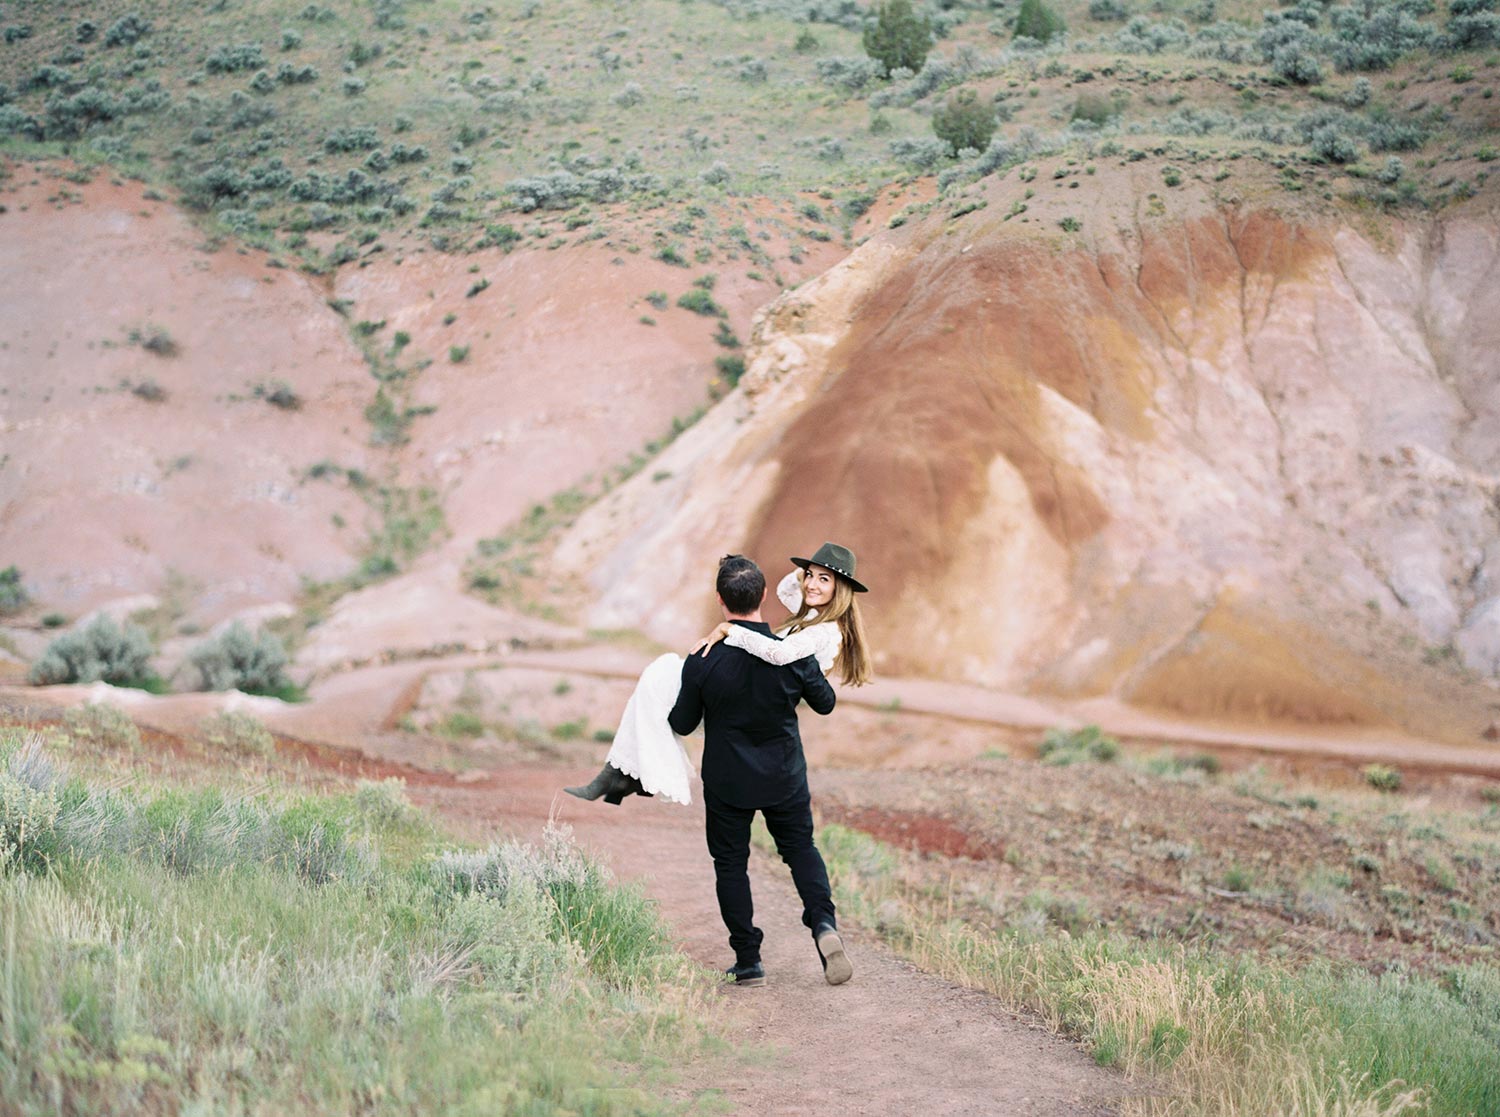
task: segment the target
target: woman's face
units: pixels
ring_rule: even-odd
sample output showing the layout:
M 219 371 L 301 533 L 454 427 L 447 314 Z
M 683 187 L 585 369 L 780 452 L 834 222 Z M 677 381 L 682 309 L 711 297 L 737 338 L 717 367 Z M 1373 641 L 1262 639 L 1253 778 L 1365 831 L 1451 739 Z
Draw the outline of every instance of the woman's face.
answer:
M 814 608 L 821 608 L 830 602 L 834 593 L 836 575 L 830 570 L 824 567 L 810 564 L 805 571 L 803 579 L 803 596 L 807 605 Z

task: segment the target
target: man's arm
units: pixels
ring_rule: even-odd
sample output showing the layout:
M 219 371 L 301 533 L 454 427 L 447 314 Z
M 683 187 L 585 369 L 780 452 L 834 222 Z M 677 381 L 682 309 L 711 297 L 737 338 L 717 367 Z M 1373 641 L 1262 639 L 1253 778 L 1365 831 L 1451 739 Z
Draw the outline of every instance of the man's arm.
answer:
M 668 715 L 668 722 L 673 731 L 680 736 L 686 736 L 695 730 L 702 719 L 703 711 L 701 687 L 702 657 L 690 654 L 684 662 L 681 677 L 679 693 L 676 702 Z
M 835 691 L 819 667 L 816 659 L 810 656 L 793 664 L 793 669 L 799 673 L 803 686 L 803 698 L 816 713 L 827 716 L 834 708 L 836 700 Z

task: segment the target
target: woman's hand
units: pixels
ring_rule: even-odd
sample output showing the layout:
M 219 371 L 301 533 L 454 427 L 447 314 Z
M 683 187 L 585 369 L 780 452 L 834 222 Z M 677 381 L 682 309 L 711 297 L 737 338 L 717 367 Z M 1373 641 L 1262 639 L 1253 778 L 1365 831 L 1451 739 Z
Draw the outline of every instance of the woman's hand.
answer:
M 693 651 L 706 657 L 713 646 L 724 638 L 728 633 L 731 627 L 728 622 L 722 622 L 717 626 L 694 647 Z

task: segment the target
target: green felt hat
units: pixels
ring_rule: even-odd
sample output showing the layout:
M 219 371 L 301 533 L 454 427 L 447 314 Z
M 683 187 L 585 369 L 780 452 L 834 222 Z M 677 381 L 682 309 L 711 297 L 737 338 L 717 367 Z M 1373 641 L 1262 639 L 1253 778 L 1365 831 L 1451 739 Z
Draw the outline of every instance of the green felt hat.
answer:
M 829 569 L 847 581 L 855 592 L 868 592 L 867 587 L 855 579 L 856 557 L 848 548 L 827 541 L 809 558 L 792 557 L 791 562 L 805 570 L 811 565 L 817 565 Z

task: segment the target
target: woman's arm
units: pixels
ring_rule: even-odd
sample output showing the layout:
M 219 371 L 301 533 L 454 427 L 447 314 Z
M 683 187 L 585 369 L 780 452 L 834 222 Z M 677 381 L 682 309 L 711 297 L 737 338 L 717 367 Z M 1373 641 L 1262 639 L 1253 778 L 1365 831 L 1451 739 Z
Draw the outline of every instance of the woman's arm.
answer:
M 781 581 L 777 587 L 776 592 L 778 599 L 790 613 L 795 614 L 800 610 L 803 604 L 803 596 L 801 588 L 800 569 L 794 568 Z
M 825 673 L 831 669 L 839 647 L 840 635 L 837 624 L 814 624 L 781 640 L 774 639 L 740 625 L 731 625 L 724 639 L 728 645 L 740 648 L 765 661 L 777 665 L 786 665 L 810 656 L 816 656 L 820 667 Z

